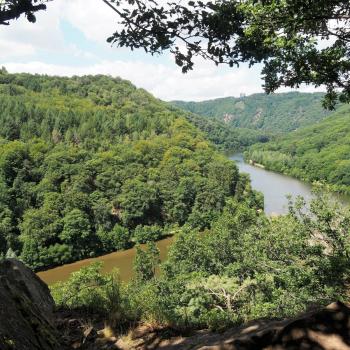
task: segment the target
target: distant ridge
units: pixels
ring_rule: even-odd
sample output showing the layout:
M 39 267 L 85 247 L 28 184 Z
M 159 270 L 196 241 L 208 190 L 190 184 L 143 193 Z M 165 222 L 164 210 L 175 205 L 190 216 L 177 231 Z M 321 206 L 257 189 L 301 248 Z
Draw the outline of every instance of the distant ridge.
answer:
M 172 101 L 173 105 L 197 114 L 222 121 L 228 125 L 236 127 L 275 132 L 287 132 L 319 122 L 329 115 L 330 111 L 325 110 L 322 106 L 322 100 L 325 93 L 311 93 L 290 92 L 268 95 L 261 93 L 248 96 L 234 97 L 227 97 L 198 102 Z

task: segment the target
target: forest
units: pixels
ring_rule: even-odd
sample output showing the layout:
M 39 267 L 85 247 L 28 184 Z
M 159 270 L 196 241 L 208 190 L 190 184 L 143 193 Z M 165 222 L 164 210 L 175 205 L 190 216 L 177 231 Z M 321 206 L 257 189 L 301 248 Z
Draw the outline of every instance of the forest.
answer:
M 229 125 L 224 122 L 214 118 L 209 118 L 204 115 L 200 115 L 193 113 L 189 113 L 185 116 L 190 122 L 203 132 L 206 138 L 217 146 L 218 149 L 222 151 L 231 152 L 243 151 L 250 146 L 257 143 L 264 143 L 274 139 L 275 134 L 271 132 L 246 128 L 240 128 Z
M 90 265 L 72 274 L 69 280 L 50 286 L 57 307 L 101 315 L 112 327 L 139 322 L 168 326 L 183 330 L 198 328 L 222 329 L 259 318 L 282 318 L 303 312 L 311 305 L 323 305 L 335 299 L 345 300 L 348 286 L 350 248 L 348 237 L 349 210 L 328 201 L 326 188 L 316 188 L 315 199 L 306 211 L 302 197 L 289 204 L 289 214 L 275 218 L 267 217 L 263 211 L 263 196 L 252 189 L 248 175 L 239 173 L 236 165 L 221 154 L 205 135 L 216 137 L 219 146 L 234 135 L 224 131 L 221 124 L 172 107 L 126 81 L 106 76 L 90 76 L 66 78 L 24 74 L 9 74 L 3 69 L 0 74 L 0 118 L 2 125 L 0 132 L 0 250 L 2 256 L 16 256 L 36 270 L 135 246 L 134 276 L 129 283 L 121 282 L 117 271 L 102 275 L 101 264 Z M 166 261 L 160 265 L 159 252 L 154 241 L 173 234 L 175 239 Z M 141 248 L 140 243 L 147 243 L 146 248 Z M 237 137 L 236 146 L 243 140 Z
M 174 105 L 197 114 L 225 122 L 226 125 L 235 127 L 238 131 L 241 128 L 245 128 L 273 133 L 283 133 L 292 131 L 319 122 L 332 112 L 322 107 L 323 93 L 308 93 L 290 92 L 267 95 L 261 93 L 247 96 L 243 95 L 239 98 L 231 97 L 221 98 L 199 102 L 190 102 L 176 101 L 172 102 Z
M 349 303 L 350 269 L 350 208 L 334 200 L 333 190 L 350 193 L 350 106 L 349 70 L 350 64 L 350 1 L 316 0 L 266 0 L 164 2 L 159 0 L 102 0 L 101 4 L 113 11 L 114 30 L 106 40 L 123 52 L 143 50 L 154 57 L 164 53 L 172 58 L 182 74 L 201 67 L 198 58 L 230 68 L 259 65 L 265 93 L 199 102 L 163 102 L 125 80 L 104 75 L 63 77 L 8 73 L 5 68 L 0 69 L 0 255 L 2 261 L 1 294 L 10 311 L 1 313 L 7 332 L 0 334 L 0 342 L 10 349 L 19 348 L 15 336 L 22 331 L 16 320 L 46 336 L 40 337 L 34 332 L 34 340 L 51 340 L 50 328 L 66 339 L 69 333 L 50 317 L 48 304 L 73 327 L 79 328 L 79 340 L 71 342 L 75 348 L 88 348 L 85 339 L 120 335 L 140 325 L 149 325 L 152 330 L 185 336 L 196 330 L 221 332 L 230 326 L 234 335 L 247 332 L 241 326 L 254 320 L 257 326 L 247 342 L 250 349 L 257 333 L 266 341 L 266 321 L 284 320 L 287 329 L 291 318 L 298 327 L 280 334 L 296 347 L 337 348 L 337 344 L 349 345 L 349 313 L 334 313 L 334 305 L 328 309 L 335 327 L 329 332 L 327 315 L 321 324 L 313 319 L 310 327 L 300 314 L 308 315 L 334 301 Z M 101 263 L 91 264 L 71 274 L 69 279 L 49 286 L 55 305 L 44 299 L 28 308 L 34 289 L 27 286 L 24 279 L 6 279 L 6 274 L 16 276 L 20 270 L 4 258 L 17 258 L 35 271 L 128 248 L 135 246 L 134 273 L 131 281 L 122 281 L 117 268 L 105 274 Z M 264 197 L 253 189 L 248 174 L 240 174 L 235 163 L 222 154 L 222 150 L 245 150 L 245 157 L 270 169 L 313 182 L 313 197 L 308 201 L 301 197 L 287 199 L 288 211 L 285 215 L 269 216 L 264 213 Z M 16 58 L 5 52 L 4 59 L 17 67 L 29 58 L 43 71 L 54 62 L 62 66 L 85 68 L 80 59 L 90 52 L 89 35 L 72 34 L 67 48 L 61 45 L 48 20 L 45 26 L 50 44 L 57 43 L 57 49 L 49 55 L 39 32 L 23 31 L 9 35 L 4 46 L 24 54 Z M 53 2 L 49 0 L 3 0 L 0 5 L 0 26 L 15 26 L 22 18 L 34 24 Z M 56 16 L 54 25 L 81 30 L 80 23 L 93 30 L 110 28 L 107 15 L 99 18 L 98 4 L 93 4 L 93 17 L 86 15 L 70 20 L 70 13 Z M 163 263 L 155 241 L 171 235 L 173 242 Z M 324 93 L 305 94 L 296 92 L 271 94 L 279 89 L 298 89 L 305 86 L 325 89 Z M 7 317 L 17 314 L 9 333 Z M 277 348 L 276 331 L 272 333 L 270 346 Z M 70 65 L 61 57 L 74 58 L 78 64 Z M 98 333 L 92 324 L 96 319 L 103 328 Z M 48 292 L 47 287 L 33 274 L 33 278 Z M 39 308 L 46 313 L 41 324 Z M 23 44 L 17 47 L 17 35 Z M 344 324 L 348 334 L 341 334 Z M 108 66 L 110 58 L 101 62 Z
M 101 314 L 110 327 L 129 327 L 139 322 L 156 327 L 165 327 L 183 332 L 206 328 L 219 331 L 257 319 L 280 319 L 297 315 L 312 308 L 324 306 L 333 300 L 347 301 L 348 295 L 348 286 L 350 247 L 348 237 L 349 210 L 332 203 L 324 188 L 318 188 L 309 207 L 305 211 L 305 203 L 301 198 L 289 203 L 289 215 L 271 218 L 255 208 L 247 201 L 238 201 L 234 198 L 229 199 L 221 215 L 215 220 L 210 229 L 204 231 L 183 227 L 176 235 L 167 259 L 160 267 L 160 274 L 156 274 L 156 269 L 159 264 L 159 251 L 152 241 L 145 250 L 138 246 L 134 264 L 134 277 L 128 284 L 120 280 L 117 270 L 107 274 L 101 274 L 101 264 L 96 263 L 73 273 L 69 280 L 51 286 L 52 294 L 58 307 L 73 310 L 84 310 L 91 314 Z
M 306 127 L 278 138 L 275 140 L 265 144 L 258 144 L 251 147 L 245 154 L 246 158 L 262 164 L 269 169 L 290 175 L 310 182 L 319 181 L 328 183 L 333 185 L 333 190 L 350 193 L 350 109 L 348 104 L 340 107 L 326 119 L 312 126 Z
M 2 127 L 0 131 L 0 251 L 2 255 L 15 254 L 33 269 L 39 269 L 130 247 L 134 244 L 157 240 L 168 235 L 185 224 L 202 230 L 211 227 L 211 223 L 220 215 L 229 197 L 251 196 L 251 200 L 261 207 L 261 196 L 251 191 L 248 178 L 239 175 L 235 165 L 217 152 L 214 146 L 204 138 L 203 134 L 186 120 L 184 112 L 175 111 L 143 90 L 137 89 L 129 82 L 105 76 L 92 76 L 64 78 L 24 74 L 9 74 L 3 69 L 0 74 L 0 120 Z

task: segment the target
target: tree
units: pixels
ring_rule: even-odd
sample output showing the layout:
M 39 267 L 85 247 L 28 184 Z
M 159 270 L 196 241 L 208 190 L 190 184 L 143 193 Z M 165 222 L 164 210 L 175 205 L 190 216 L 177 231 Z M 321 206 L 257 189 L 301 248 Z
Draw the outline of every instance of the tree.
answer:
M 78 308 L 83 308 L 90 311 L 110 315 L 117 313 L 121 316 L 122 312 L 121 307 L 120 285 L 119 276 L 116 270 L 114 270 L 110 273 L 102 273 L 103 264 L 100 262 L 96 262 L 82 268 L 78 271 L 72 273 L 69 279 L 65 282 L 59 282 L 51 287 L 51 292 L 55 300 L 57 306 L 73 309 Z
M 127 228 L 123 227 L 120 225 L 116 224 L 112 230 L 108 232 L 102 229 L 102 228 L 97 231 L 97 235 L 101 243 L 104 252 L 109 252 L 113 250 L 118 250 L 127 249 L 130 245 L 130 234 Z
M 153 242 L 159 240 L 161 237 L 163 232 L 161 227 L 157 225 L 138 225 L 135 229 L 133 233 L 133 237 L 136 242 L 139 243 Z
M 268 94 L 282 86 L 297 87 L 303 83 L 319 86 L 326 85 L 327 94 L 324 100 L 324 106 L 333 109 L 338 98 L 341 102 L 350 102 L 349 70 L 350 66 L 350 34 L 349 30 L 350 16 L 350 5 L 348 1 L 340 0 L 261 0 L 187 1 L 185 5 L 180 2 L 169 2 L 164 7 L 164 1 L 158 0 L 147 1 L 139 0 L 101 0 L 119 15 L 121 27 L 108 38 L 109 42 L 135 49 L 142 48 L 153 55 L 168 50 L 174 54 L 176 63 L 186 72 L 193 69 L 195 55 L 214 61 L 217 65 L 223 63 L 232 66 L 245 62 L 251 66 L 257 63 L 263 63 L 264 88 Z M 24 13 L 31 22 L 35 22 L 34 12 L 47 8 L 43 0 L 24 0 L 14 1 L 6 0 L 0 8 L 0 24 L 7 24 L 7 20 L 15 19 Z M 320 46 L 320 41 L 326 42 L 326 47 Z
M 33 23 L 37 22 L 34 13 L 41 10 L 46 10 L 46 6 L 45 3 L 52 0 L 5 0 L 0 2 L 0 25 L 9 25 L 8 21 L 11 20 L 18 19 L 23 13 L 27 17 L 28 21 Z
M 126 181 L 122 189 L 122 192 L 118 199 L 120 203 L 122 210 L 122 220 L 126 225 L 131 226 L 136 223 L 142 224 L 151 218 L 155 207 L 157 203 L 157 197 L 155 188 L 140 180 L 136 178 Z
M 92 242 L 92 233 L 90 224 L 89 219 L 85 213 L 78 209 L 72 209 L 64 218 L 64 225 L 60 237 L 64 243 L 71 245 L 75 251 L 76 257 L 80 258 L 84 256 L 88 253 L 89 246 Z
M 150 242 L 147 246 L 147 250 L 143 250 L 140 245 L 136 245 L 136 254 L 134 262 L 134 269 L 136 281 L 143 283 L 148 281 L 154 278 L 156 273 L 156 269 L 160 262 L 160 254 L 159 250 L 154 242 Z

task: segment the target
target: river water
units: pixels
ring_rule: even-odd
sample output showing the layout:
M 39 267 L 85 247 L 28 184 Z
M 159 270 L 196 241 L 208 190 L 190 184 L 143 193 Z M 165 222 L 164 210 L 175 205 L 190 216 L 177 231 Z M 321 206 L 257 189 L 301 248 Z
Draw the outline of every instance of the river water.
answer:
M 67 280 L 72 272 L 76 271 L 85 266 L 89 265 L 93 262 L 102 261 L 103 265 L 102 272 L 109 272 L 116 268 L 118 269 L 121 280 L 126 281 L 130 280 L 133 274 L 133 263 L 136 253 L 136 249 L 132 248 L 124 251 L 119 251 L 95 258 L 80 260 L 82 261 L 75 262 L 37 273 L 37 274 L 43 281 L 49 285 L 51 285 L 59 281 L 63 281 Z M 163 262 L 167 254 L 169 248 L 173 239 L 171 236 L 167 238 L 157 242 L 157 246 L 160 251 L 160 258 Z
M 303 196 L 308 201 L 312 198 L 311 189 L 311 185 L 303 182 L 292 177 L 281 174 L 248 164 L 244 160 L 242 154 L 236 154 L 228 158 L 235 161 L 240 171 L 249 174 L 253 188 L 263 193 L 264 197 L 264 205 L 265 213 L 269 215 L 280 214 L 285 214 L 288 210 L 288 202 L 286 196 L 290 195 L 294 198 L 297 196 Z
M 288 213 L 288 201 L 286 196 L 291 195 L 293 199 L 299 196 L 303 196 L 308 203 L 312 197 L 312 186 L 308 183 L 299 180 L 292 177 L 251 165 L 245 162 L 242 154 L 235 154 L 229 157 L 230 159 L 234 160 L 239 168 L 240 172 L 248 173 L 250 176 L 252 187 L 257 190 L 263 193 L 264 197 L 264 207 L 265 213 L 269 215 L 284 214 Z M 337 201 L 345 205 L 350 205 L 350 200 L 349 196 L 334 194 L 332 197 Z
M 228 158 L 235 161 L 241 172 L 249 173 L 251 179 L 252 187 L 264 194 L 265 213 L 269 215 L 283 214 L 287 212 L 287 201 L 286 197 L 289 193 L 294 198 L 298 195 L 303 196 L 307 201 L 312 197 L 310 185 L 291 177 L 270 171 L 245 163 L 242 154 L 236 154 Z M 59 281 L 63 281 L 68 279 L 71 273 L 95 261 L 100 261 L 104 262 L 103 271 L 108 272 L 114 268 L 118 268 L 122 280 L 127 281 L 132 277 L 132 268 L 135 255 L 135 248 L 123 251 L 120 251 L 96 258 L 83 260 L 70 264 L 68 264 L 38 273 L 39 277 L 49 285 Z M 168 238 L 156 243 L 161 253 L 161 260 L 165 260 L 172 238 Z M 338 197 L 339 201 L 350 203 L 349 198 L 343 197 Z

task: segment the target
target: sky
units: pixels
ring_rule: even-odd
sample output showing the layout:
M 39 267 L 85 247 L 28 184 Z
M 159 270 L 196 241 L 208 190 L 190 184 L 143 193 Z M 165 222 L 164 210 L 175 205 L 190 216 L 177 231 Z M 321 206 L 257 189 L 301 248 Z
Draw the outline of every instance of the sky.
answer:
M 180 68 L 175 64 L 173 56 L 168 52 L 157 56 L 152 56 L 140 50 L 132 51 L 109 44 L 106 40 L 116 29 L 118 20 L 116 13 L 100 0 L 55 0 L 48 4 L 46 11 L 37 12 L 37 22 L 33 24 L 28 22 L 25 17 L 11 22 L 10 26 L 0 26 L 0 67 L 4 66 L 10 73 L 23 72 L 66 76 L 92 74 L 107 74 L 129 80 L 138 87 L 146 89 L 158 98 L 165 100 L 179 100 L 196 101 L 231 96 L 238 96 L 243 93 L 247 95 L 254 93 L 263 92 L 261 76 L 261 66 L 257 65 L 249 69 L 247 65 L 242 65 L 238 68 L 230 68 L 226 66 L 217 67 L 214 63 L 200 59 L 196 59 L 194 70 L 183 75 Z M 303 87 L 300 91 L 310 92 L 315 91 L 312 87 Z M 282 89 L 281 91 L 290 91 L 290 89 Z

